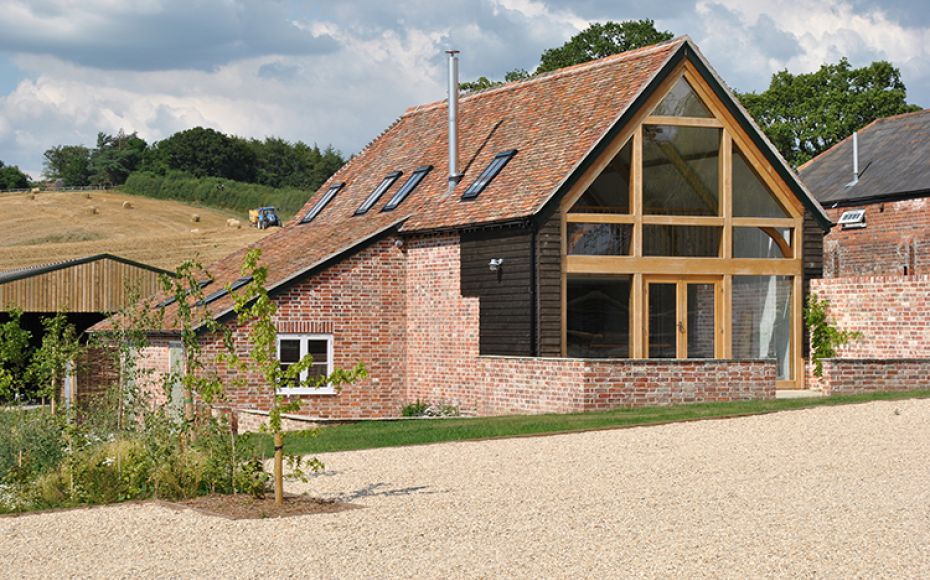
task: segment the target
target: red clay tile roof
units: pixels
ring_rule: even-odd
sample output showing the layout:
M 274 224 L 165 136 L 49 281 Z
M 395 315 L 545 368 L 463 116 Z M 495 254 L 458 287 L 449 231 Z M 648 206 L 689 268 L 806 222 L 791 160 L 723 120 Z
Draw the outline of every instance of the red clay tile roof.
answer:
M 405 233 L 470 226 L 529 218 L 538 212 L 568 176 L 608 132 L 628 106 L 687 39 L 683 38 L 563 69 L 538 77 L 465 96 L 460 99 L 460 164 L 464 177 L 450 196 L 447 190 L 447 101 L 411 108 L 320 188 L 282 230 L 249 246 L 262 248 L 262 262 L 269 267 L 268 288 L 274 288 L 292 277 L 393 228 Z M 517 149 L 516 155 L 475 201 L 460 202 L 461 195 L 498 152 Z M 208 268 L 215 281 L 204 292 L 209 293 L 237 279 L 246 247 Z M 383 206 L 418 166 L 433 165 L 433 169 L 395 211 L 381 212 Z M 394 171 L 405 172 L 367 214 L 357 216 L 353 213 L 387 174 Z M 306 225 L 298 222 L 332 184 L 347 184 L 316 218 Z M 232 307 L 232 299 L 225 297 L 211 304 L 212 313 L 222 313 Z M 165 329 L 171 329 L 176 306 L 165 307 Z M 99 332 L 108 328 L 106 320 L 92 329 Z

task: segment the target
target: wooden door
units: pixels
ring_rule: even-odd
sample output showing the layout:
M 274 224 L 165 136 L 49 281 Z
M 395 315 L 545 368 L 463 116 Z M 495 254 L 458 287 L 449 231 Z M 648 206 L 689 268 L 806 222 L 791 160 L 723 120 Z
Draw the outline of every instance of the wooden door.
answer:
M 646 338 L 646 358 L 684 359 L 689 358 L 718 358 L 722 357 L 721 306 L 721 277 L 698 278 L 654 277 L 645 277 L 644 283 Z

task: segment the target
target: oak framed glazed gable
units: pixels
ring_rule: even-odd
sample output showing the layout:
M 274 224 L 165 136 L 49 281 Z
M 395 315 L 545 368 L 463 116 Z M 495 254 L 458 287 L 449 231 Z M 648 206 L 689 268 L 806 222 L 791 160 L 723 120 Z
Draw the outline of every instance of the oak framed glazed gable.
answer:
M 614 329 L 614 348 L 603 350 L 634 359 L 650 357 L 650 329 L 652 301 L 647 300 L 649 284 L 671 276 L 681 282 L 674 314 L 666 317 L 677 320 L 679 347 L 664 350 L 685 359 L 690 334 L 686 294 L 690 286 L 712 283 L 715 297 L 711 308 L 715 358 L 725 359 L 768 352 L 764 344 L 745 345 L 745 338 L 765 333 L 767 342 L 780 341 L 778 387 L 803 388 L 802 321 L 804 294 L 805 205 L 790 182 L 783 179 L 784 166 L 765 141 L 686 43 L 658 74 L 607 135 L 564 184 L 564 192 L 550 200 L 538 219 L 557 215 L 560 226 L 560 356 L 577 356 L 570 347 L 569 302 L 577 299 L 569 292 L 569 281 L 623 280 L 613 302 L 628 302 L 626 313 L 620 305 L 614 314 L 627 317 L 628 345 L 622 345 L 623 328 Z M 707 215 L 664 215 L 644 209 L 644 128 L 664 126 L 683 131 L 687 128 L 719 130 L 717 207 Z M 601 213 L 572 212 L 573 208 L 624 149 L 630 148 L 628 211 Z M 651 255 L 644 243 L 661 230 L 719 231 L 717 249 L 708 257 L 665 256 Z M 777 216 L 734 214 L 734 190 L 733 175 L 734 153 L 740 153 L 743 172 L 751 171 L 785 213 Z M 576 233 L 580 226 L 603 232 L 614 227 L 614 236 L 628 237 L 627 250 L 616 255 L 572 255 L 568 232 Z M 711 114 L 695 117 L 652 113 L 677 84 L 684 82 Z M 774 294 L 786 309 L 775 328 L 755 329 L 758 306 L 746 307 L 760 283 L 769 285 L 760 292 Z M 756 237 L 769 238 L 776 257 L 734 257 L 734 231 L 743 235 L 754 230 Z M 739 336 L 734 335 L 734 276 L 739 294 Z M 677 168 L 687 182 L 690 163 L 680 157 Z M 711 350 L 694 348 L 705 356 Z M 766 145 L 765 152 L 758 147 L 759 141 Z M 823 222 L 821 210 L 814 214 Z

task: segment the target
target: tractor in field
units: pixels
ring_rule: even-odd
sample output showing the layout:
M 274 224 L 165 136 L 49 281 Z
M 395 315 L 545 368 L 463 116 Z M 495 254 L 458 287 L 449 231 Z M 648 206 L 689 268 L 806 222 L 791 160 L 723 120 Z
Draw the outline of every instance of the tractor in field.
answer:
M 280 220 L 275 208 L 268 206 L 270 207 L 265 207 L 249 210 L 249 219 L 250 225 L 259 229 L 265 229 L 274 226 L 280 226 Z

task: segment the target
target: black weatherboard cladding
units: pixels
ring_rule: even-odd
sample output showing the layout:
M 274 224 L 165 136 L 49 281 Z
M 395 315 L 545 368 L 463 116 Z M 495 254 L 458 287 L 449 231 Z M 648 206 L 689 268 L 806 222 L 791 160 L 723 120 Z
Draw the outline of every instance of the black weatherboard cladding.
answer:
M 504 229 L 464 232 L 461 236 L 461 294 L 466 297 L 478 297 L 480 301 L 480 355 L 515 355 L 530 356 L 534 354 L 534 337 L 533 326 L 534 300 L 532 256 L 532 230 L 521 227 L 513 227 Z M 489 264 L 492 259 L 502 259 L 502 263 L 498 271 L 492 271 Z

